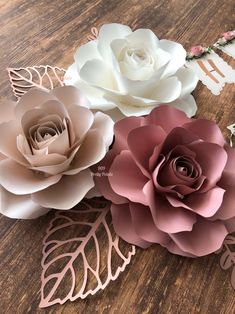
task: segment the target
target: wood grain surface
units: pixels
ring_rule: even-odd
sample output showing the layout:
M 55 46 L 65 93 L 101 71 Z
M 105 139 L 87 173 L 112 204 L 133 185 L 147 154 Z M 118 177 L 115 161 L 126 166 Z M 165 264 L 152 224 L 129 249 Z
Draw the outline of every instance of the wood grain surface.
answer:
M 230 283 L 230 271 L 221 271 L 219 264 L 219 257 L 213 254 L 199 259 L 190 259 L 173 255 L 156 244 L 146 251 L 138 249 L 128 269 L 114 282 L 110 283 L 105 290 L 85 299 L 63 305 L 56 305 L 46 309 L 39 309 L 42 241 L 53 213 L 33 221 L 13 220 L 0 216 L 0 314 L 49 313 L 113 313 L 118 314 L 161 313 L 200 313 L 204 314 L 235 313 L 235 294 Z M 85 42 L 92 26 L 98 27 L 107 22 L 118 22 L 129 25 L 136 19 L 137 27 L 150 28 L 161 38 L 165 38 L 181 42 L 186 49 L 195 44 L 209 45 L 216 41 L 221 33 L 235 28 L 235 0 L 215 0 L 211 1 L 199 0 L 87 0 L 0 0 L 0 61 L 0 96 L 14 99 L 7 76 L 6 67 L 20 67 L 44 64 L 56 65 L 65 68 L 73 62 L 73 53 L 78 46 Z M 217 121 L 227 137 L 226 126 L 235 122 L 235 102 L 234 85 L 226 85 L 219 97 L 212 95 L 206 87 L 200 83 L 194 93 L 198 106 L 198 116 L 208 118 Z M 224 59 L 235 68 L 235 61 L 223 54 Z

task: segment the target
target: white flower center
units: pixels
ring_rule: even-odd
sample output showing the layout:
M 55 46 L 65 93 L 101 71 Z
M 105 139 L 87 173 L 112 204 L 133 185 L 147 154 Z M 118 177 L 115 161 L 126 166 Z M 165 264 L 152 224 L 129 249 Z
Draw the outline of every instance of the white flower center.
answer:
M 122 74 L 129 79 L 134 80 L 146 80 L 150 78 L 153 74 L 155 61 L 151 54 L 146 49 L 139 47 L 134 47 L 126 46 L 121 52 L 118 59 L 120 68 Z

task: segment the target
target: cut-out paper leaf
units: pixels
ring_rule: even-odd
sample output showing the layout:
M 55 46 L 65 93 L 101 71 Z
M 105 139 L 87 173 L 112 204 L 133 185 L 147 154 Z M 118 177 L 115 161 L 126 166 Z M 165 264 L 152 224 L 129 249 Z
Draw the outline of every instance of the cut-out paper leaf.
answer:
M 93 295 L 98 291 L 105 288 L 111 280 L 115 280 L 130 262 L 132 257 L 135 253 L 135 246 L 129 244 L 119 238 L 115 233 L 112 227 L 109 202 L 96 198 L 79 204 L 75 209 L 64 211 L 57 211 L 48 228 L 43 244 L 42 272 L 41 279 L 42 283 L 41 288 L 41 298 L 40 307 L 44 308 L 57 303 L 62 304 L 68 300 L 73 301 L 79 298 L 84 299 L 89 295 Z
M 65 73 L 64 69 L 58 67 L 54 67 L 47 65 L 45 66 L 42 65 L 38 66 L 30 67 L 22 68 L 24 67 L 18 68 L 9 68 L 7 69 L 11 85 L 13 92 L 17 99 L 18 99 L 23 95 L 30 89 L 34 87 L 40 88 L 44 90 L 49 90 L 59 86 L 64 86 L 63 79 Z
M 91 35 L 90 33 L 87 37 L 88 41 L 96 40 L 98 36 L 99 31 L 98 30 L 96 27 L 92 27 L 91 30 Z
M 223 244 L 222 249 L 215 253 L 221 253 L 221 250 L 223 253 L 220 259 L 220 265 L 222 269 L 226 270 L 232 267 L 231 280 L 232 287 L 235 289 L 235 236 L 233 235 L 228 235 L 225 239 Z

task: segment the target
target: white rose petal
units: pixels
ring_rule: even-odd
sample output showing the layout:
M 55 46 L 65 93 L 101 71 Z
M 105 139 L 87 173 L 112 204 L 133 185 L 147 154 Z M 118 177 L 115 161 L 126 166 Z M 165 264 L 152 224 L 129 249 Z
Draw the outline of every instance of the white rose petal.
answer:
M 132 113 L 136 115 L 140 115 L 147 112 L 161 103 L 170 103 L 182 99 L 184 104 L 182 108 L 187 113 L 195 111 L 195 103 L 189 102 L 188 107 L 192 106 L 192 108 L 187 108 L 185 101 L 196 86 L 198 80 L 192 71 L 184 68 L 186 52 L 181 44 L 168 40 L 159 40 L 155 34 L 149 29 L 139 29 L 132 32 L 128 26 L 117 24 L 107 24 L 102 26 L 97 39 L 80 47 L 75 54 L 75 63 L 67 69 L 66 76 L 71 76 L 71 80 L 64 83 L 74 85 L 78 87 L 82 87 L 91 103 L 90 108 L 106 111 L 110 114 L 116 112 L 115 107 L 117 107 L 123 114 L 128 115 Z

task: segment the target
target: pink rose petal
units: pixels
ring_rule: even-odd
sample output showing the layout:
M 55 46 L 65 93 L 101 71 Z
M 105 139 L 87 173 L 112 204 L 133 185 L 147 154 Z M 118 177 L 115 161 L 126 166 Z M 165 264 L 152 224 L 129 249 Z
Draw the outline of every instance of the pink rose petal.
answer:
M 143 189 L 148 180 L 142 173 L 136 164 L 130 152 L 128 151 L 122 151 L 114 160 L 111 166 L 110 171 L 109 181 L 112 188 L 117 194 L 127 198 L 133 202 L 139 202 L 143 204 L 147 204 L 147 202 Z
M 130 210 L 132 218 L 132 221 L 136 234 L 138 234 L 143 240 L 154 243 L 164 244 L 169 243 L 170 239 L 168 235 L 157 228 L 153 221 L 152 215 L 150 211 L 149 207 L 136 203 L 130 203 Z
M 129 201 L 125 198 L 115 193 L 111 187 L 110 183 L 107 176 L 102 173 L 109 173 L 110 166 L 112 165 L 113 159 L 114 159 L 116 155 L 114 151 L 112 150 L 110 151 L 109 151 L 105 157 L 98 165 L 93 167 L 92 170 L 94 174 L 94 178 L 96 183 L 98 186 L 100 191 L 105 198 L 112 201 L 113 203 L 118 204 L 122 204 L 127 202 Z
M 162 231 L 169 233 L 174 233 L 182 231 L 189 231 L 193 229 L 193 225 L 196 221 L 196 215 L 193 213 L 183 208 L 174 207 L 165 199 L 159 194 L 155 193 L 153 185 L 151 181 L 145 186 L 144 192 L 146 193 L 147 199 L 148 197 L 149 204 L 155 225 Z
M 204 193 L 194 193 L 190 195 L 189 194 L 186 200 L 185 199 L 185 204 L 191 207 L 195 213 L 197 213 L 202 216 L 205 217 L 210 217 L 214 215 L 221 205 L 223 201 L 223 198 L 225 191 L 224 189 L 217 187 L 215 187 L 210 190 Z
M 141 126 L 143 120 L 145 119 L 141 117 L 130 117 L 123 119 L 115 123 L 114 129 L 115 139 L 115 145 L 113 148 L 113 150 L 117 151 L 115 152 L 118 153 L 122 150 L 128 149 L 127 138 L 129 134 L 130 131 L 140 126 Z
M 145 124 L 154 124 L 161 127 L 168 133 L 174 128 L 177 127 L 182 126 L 182 125 L 191 121 L 191 119 L 187 117 L 185 113 L 182 111 L 170 106 L 162 105 L 152 111 L 145 119 Z
M 193 133 L 183 128 L 177 127 L 173 129 L 167 136 L 163 146 L 162 153 L 166 153 L 169 152 L 177 146 L 181 146 L 182 147 L 181 150 L 187 150 L 187 146 L 185 149 L 183 146 L 194 142 L 199 140 L 199 137 Z M 193 151 L 191 152 L 189 152 L 190 155 L 194 155 Z M 187 151 L 185 155 L 189 155 Z
M 129 149 L 131 152 L 136 162 L 140 167 L 144 174 L 149 177 L 150 176 L 149 171 L 149 160 L 153 153 L 155 147 L 161 144 L 165 138 L 166 135 L 162 128 L 154 125 L 146 125 L 148 126 L 143 126 L 135 129 L 130 132 L 127 140 Z
M 214 143 L 219 145 L 223 147 L 225 143 L 225 141 L 221 131 L 218 126 L 215 122 L 204 119 L 195 119 L 188 123 L 183 125 L 183 127 L 192 132 L 201 139 L 206 142 Z
M 228 146 L 226 146 L 225 149 L 227 153 L 228 157 L 227 162 L 224 169 L 221 179 L 218 184 L 218 185 L 222 187 L 231 186 L 235 186 L 235 148 L 231 148 Z
M 121 238 L 128 242 L 139 246 L 143 248 L 147 248 L 152 244 L 144 240 L 136 234 L 135 230 L 133 226 L 130 210 L 128 204 L 121 204 L 117 205 L 115 204 L 111 204 L 111 209 L 113 224 L 115 231 Z
M 228 158 L 226 151 L 222 147 L 217 144 L 204 142 L 199 142 L 197 143 L 192 143 L 191 145 L 187 146 L 196 153 L 196 160 L 200 165 L 202 170 L 202 174 L 206 177 L 207 181 L 206 188 L 205 186 L 204 190 L 207 190 L 216 185 L 216 183 L 220 180 Z
M 182 232 L 178 233 L 170 234 L 170 236 L 175 243 L 182 251 L 198 256 L 203 256 L 214 252 L 220 248 L 226 235 L 228 234 L 228 232 L 224 225 L 222 221 L 209 221 L 205 219 L 198 219 L 197 223 L 194 226 L 192 232 Z
M 226 190 L 223 199 L 223 201 L 220 207 L 213 217 L 211 218 L 214 220 L 219 219 L 224 220 L 229 219 L 235 216 L 235 185 L 232 187 L 226 187 Z

